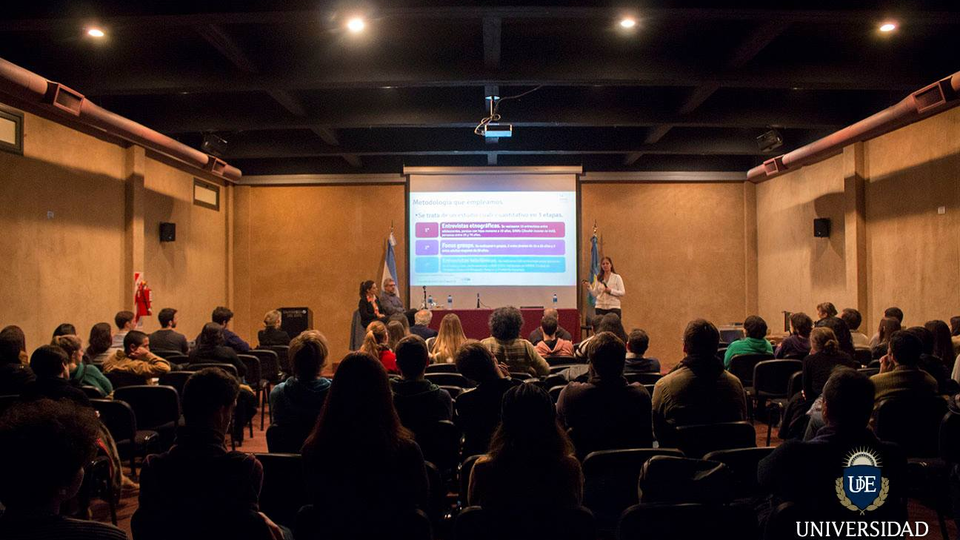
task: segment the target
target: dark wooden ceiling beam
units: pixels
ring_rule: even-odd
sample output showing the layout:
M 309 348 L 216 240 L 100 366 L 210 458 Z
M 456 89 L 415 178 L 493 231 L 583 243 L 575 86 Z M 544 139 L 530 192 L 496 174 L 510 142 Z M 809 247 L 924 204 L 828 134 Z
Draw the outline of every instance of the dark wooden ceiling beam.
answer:
M 501 58 L 501 43 L 502 19 L 495 17 L 485 17 L 482 21 L 483 51 L 484 64 L 487 69 L 496 70 L 500 68 Z
M 219 24 L 203 24 L 195 27 L 196 32 L 222 55 L 236 67 L 248 73 L 258 73 L 258 68 L 247 56 L 242 49 L 236 42 Z
M 315 134 L 319 136 L 324 143 L 333 146 L 339 146 L 340 142 L 335 129 L 317 126 L 310 128 Z

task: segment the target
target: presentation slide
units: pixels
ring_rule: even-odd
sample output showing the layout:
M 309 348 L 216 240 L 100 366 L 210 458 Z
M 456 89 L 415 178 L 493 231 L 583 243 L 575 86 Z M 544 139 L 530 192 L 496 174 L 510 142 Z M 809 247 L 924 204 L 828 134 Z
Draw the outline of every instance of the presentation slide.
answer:
M 576 191 L 443 191 L 413 192 L 409 194 L 410 286 L 450 286 L 457 287 L 516 286 L 563 287 L 576 286 Z

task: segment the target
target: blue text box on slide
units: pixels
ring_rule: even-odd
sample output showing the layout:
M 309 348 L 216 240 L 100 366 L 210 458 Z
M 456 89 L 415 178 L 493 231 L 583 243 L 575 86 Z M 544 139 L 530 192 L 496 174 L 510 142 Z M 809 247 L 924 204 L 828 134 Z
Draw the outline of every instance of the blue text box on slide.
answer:
M 443 257 L 441 261 L 441 272 L 446 273 L 564 273 L 566 268 L 564 257 Z
M 415 271 L 421 274 L 434 273 L 438 273 L 440 269 L 440 261 L 438 257 L 417 257 L 415 260 Z

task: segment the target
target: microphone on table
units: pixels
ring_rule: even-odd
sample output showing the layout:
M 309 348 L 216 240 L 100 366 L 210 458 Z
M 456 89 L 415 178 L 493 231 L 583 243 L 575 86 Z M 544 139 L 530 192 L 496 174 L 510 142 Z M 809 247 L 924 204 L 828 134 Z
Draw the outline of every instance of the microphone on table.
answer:
M 477 302 L 476 307 L 478 310 L 481 306 L 480 299 L 480 293 L 477 293 Z

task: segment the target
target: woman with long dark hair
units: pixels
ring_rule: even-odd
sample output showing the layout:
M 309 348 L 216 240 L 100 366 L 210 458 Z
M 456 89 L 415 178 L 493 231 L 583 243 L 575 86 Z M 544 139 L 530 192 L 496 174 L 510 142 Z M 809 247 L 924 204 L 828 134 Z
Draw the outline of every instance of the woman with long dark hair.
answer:
M 361 320 L 361 324 L 363 328 L 367 328 L 371 322 L 376 321 L 386 322 L 386 318 L 378 297 L 378 288 L 375 282 L 371 280 L 366 280 L 360 284 L 358 308 Z
M 954 350 L 949 327 L 944 321 L 938 320 L 930 320 L 923 326 L 933 334 L 933 356 L 939 358 L 948 371 L 952 371 L 955 358 Z
M 490 508 L 502 508 L 511 510 L 536 508 L 549 509 L 578 507 L 582 499 L 583 477 L 580 465 L 574 454 L 574 448 L 567 434 L 559 425 L 553 400 L 545 390 L 534 384 L 520 384 L 506 391 L 503 397 L 501 424 L 494 433 L 488 453 L 477 460 L 470 476 L 468 495 L 469 504 Z
M 395 410 L 390 385 L 382 364 L 374 357 L 361 352 L 348 353 L 341 361 L 317 423 L 302 449 L 304 470 L 310 497 L 323 525 L 332 529 L 331 538 L 348 531 L 354 537 L 395 525 L 394 520 L 426 507 L 428 483 L 424 461 L 419 447 L 408 430 L 403 427 Z
M 102 322 L 96 324 L 91 328 L 88 341 L 88 346 L 85 352 L 85 359 L 89 359 L 90 363 L 99 366 L 115 352 L 112 348 L 113 340 L 112 328 L 109 323 Z
M 614 313 L 622 319 L 621 298 L 626 294 L 621 276 L 615 272 L 612 260 L 609 256 L 604 256 L 601 261 L 600 272 L 593 283 L 583 281 L 584 285 L 596 300 L 596 314 L 603 315 L 610 313 Z
M 880 321 L 878 329 L 878 344 L 872 348 L 872 358 L 877 361 L 888 353 L 888 342 L 894 333 L 901 330 L 901 323 L 898 319 L 891 317 L 885 317 Z

